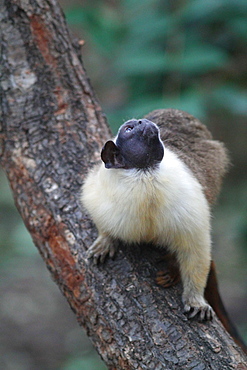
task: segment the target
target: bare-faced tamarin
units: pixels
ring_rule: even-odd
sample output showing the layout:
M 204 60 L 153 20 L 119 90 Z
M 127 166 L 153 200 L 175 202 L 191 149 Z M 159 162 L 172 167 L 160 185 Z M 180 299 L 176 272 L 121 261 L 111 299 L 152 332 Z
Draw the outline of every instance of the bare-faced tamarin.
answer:
M 153 111 L 143 119 L 131 119 L 121 126 L 115 139 L 107 141 L 101 152 L 102 164 L 95 167 L 89 174 L 83 186 L 82 201 L 96 225 L 99 233 L 98 237 L 88 251 L 88 257 L 102 262 L 107 255 L 113 256 L 116 250 L 117 241 L 133 244 L 145 242 L 154 244 L 161 248 L 166 248 L 176 256 L 183 285 L 182 299 L 185 310 L 191 318 L 198 315 L 200 320 L 212 319 L 213 313 L 212 308 L 204 298 L 204 294 L 211 263 L 211 241 L 210 206 L 215 200 L 219 192 L 222 178 L 228 166 L 228 159 L 224 145 L 213 139 L 207 128 L 191 115 L 178 110 L 169 109 Z

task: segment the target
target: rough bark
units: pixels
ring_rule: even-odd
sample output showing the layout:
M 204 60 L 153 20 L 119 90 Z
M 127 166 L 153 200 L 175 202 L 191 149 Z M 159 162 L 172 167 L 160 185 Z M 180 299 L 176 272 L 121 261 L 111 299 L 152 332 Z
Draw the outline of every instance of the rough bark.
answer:
M 103 266 L 94 266 L 85 259 L 85 251 L 96 235 L 96 231 L 87 215 L 82 210 L 79 203 L 79 194 L 81 185 L 88 168 L 98 159 L 101 146 L 110 135 L 104 116 L 93 92 L 82 64 L 77 46 L 71 39 L 62 13 L 56 0 L 6 0 L 1 9 L 1 64 L 2 68 L 1 95 L 2 120 L 0 133 L 1 145 L 1 163 L 8 177 L 17 207 L 53 278 L 67 299 L 79 322 L 86 330 L 109 369 L 216 369 L 247 368 L 244 356 L 217 320 L 204 324 L 188 320 L 182 311 L 181 296 L 181 286 L 164 291 L 155 285 L 154 278 L 157 267 L 156 258 L 159 252 L 147 246 L 139 247 L 134 252 L 123 246 L 114 261 L 108 260 Z

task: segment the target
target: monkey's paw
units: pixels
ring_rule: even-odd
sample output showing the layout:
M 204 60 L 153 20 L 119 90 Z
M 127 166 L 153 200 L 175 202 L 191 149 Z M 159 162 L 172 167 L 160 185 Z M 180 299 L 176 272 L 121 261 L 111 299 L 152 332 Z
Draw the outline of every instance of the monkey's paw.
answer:
M 111 258 L 113 258 L 116 252 L 117 248 L 117 242 L 108 236 L 103 235 L 99 235 L 95 242 L 91 245 L 87 251 L 87 257 L 88 259 L 93 258 L 94 265 L 95 264 L 104 262 L 107 256 Z
M 211 306 L 207 303 L 206 302 L 203 297 L 198 298 L 200 299 L 191 298 L 187 299 L 183 299 L 185 313 L 187 313 L 187 317 L 191 319 L 198 315 L 199 321 L 207 321 L 212 320 L 214 316 L 214 312 Z
M 179 282 L 180 278 L 179 273 L 173 273 L 173 271 L 168 270 L 164 270 L 162 271 L 158 271 L 158 272 L 155 279 L 157 284 L 165 288 L 168 288 L 175 285 Z

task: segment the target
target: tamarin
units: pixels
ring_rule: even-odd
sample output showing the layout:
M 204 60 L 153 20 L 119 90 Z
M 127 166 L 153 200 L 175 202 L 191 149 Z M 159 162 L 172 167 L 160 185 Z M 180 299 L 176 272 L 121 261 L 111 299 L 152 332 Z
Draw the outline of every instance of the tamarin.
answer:
M 144 242 L 154 244 L 159 247 L 168 249 L 176 258 L 183 287 L 182 299 L 185 311 L 191 319 L 197 315 L 200 320 L 210 320 L 213 316 L 213 310 L 204 296 L 211 265 L 210 205 L 214 203 L 219 192 L 222 178 L 228 167 L 228 156 L 223 144 L 214 140 L 205 126 L 193 116 L 179 110 L 168 109 L 153 111 L 142 119 L 131 119 L 121 126 L 115 139 L 107 141 L 101 152 L 102 164 L 98 165 L 90 172 L 83 185 L 81 200 L 97 227 L 99 235 L 87 252 L 88 259 L 93 257 L 95 261 L 103 262 L 107 255 L 114 257 L 119 240 L 133 245 Z

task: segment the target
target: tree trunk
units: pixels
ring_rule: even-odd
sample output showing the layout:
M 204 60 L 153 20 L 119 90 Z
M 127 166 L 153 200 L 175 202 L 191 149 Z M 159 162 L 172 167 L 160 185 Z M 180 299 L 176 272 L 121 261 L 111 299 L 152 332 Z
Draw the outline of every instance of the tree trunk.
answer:
M 79 322 L 86 330 L 109 369 L 229 369 L 233 368 L 244 369 L 247 365 L 243 354 L 216 319 L 206 324 L 188 320 L 183 313 L 181 298 L 181 286 L 165 290 L 155 285 L 154 278 L 157 268 L 156 258 L 159 252 L 147 246 L 139 247 L 134 252 L 123 246 L 114 261 L 108 260 L 104 265 L 94 266 L 85 257 L 85 251 L 96 236 L 96 231 L 91 221 L 81 208 L 79 198 L 81 184 L 88 168 L 99 159 L 100 148 L 110 136 L 110 132 L 81 62 L 79 48 L 70 36 L 62 13 L 56 0 L 5 0 L 0 12 L 2 33 L 1 44 L 2 55 L 1 60 L 2 72 L 1 91 L 2 121 L 0 134 L 1 144 L 1 163 L 8 177 L 14 196 L 16 205 L 32 237 L 55 281 L 67 299 Z

